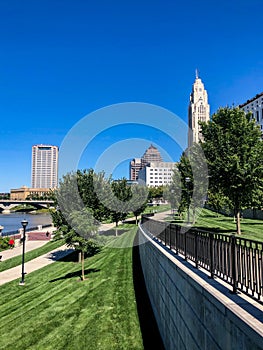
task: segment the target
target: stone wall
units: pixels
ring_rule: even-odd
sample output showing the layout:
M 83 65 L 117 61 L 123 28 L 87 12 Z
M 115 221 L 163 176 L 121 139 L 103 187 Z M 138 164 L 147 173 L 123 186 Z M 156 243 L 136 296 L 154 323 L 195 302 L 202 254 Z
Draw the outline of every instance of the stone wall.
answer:
M 196 269 L 178 257 L 174 256 L 156 241 L 150 239 L 144 233 L 141 225 L 139 231 L 139 237 L 140 243 L 139 248 L 142 267 L 146 285 L 158 326 L 166 349 L 173 350 L 193 350 L 197 349 L 202 350 L 220 349 L 225 350 L 231 349 L 235 350 L 256 350 L 263 349 L 263 318 L 262 307 L 258 303 L 250 304 L 237 295 L 232 295 L 226 287 L 211 279 L 201 271 Z

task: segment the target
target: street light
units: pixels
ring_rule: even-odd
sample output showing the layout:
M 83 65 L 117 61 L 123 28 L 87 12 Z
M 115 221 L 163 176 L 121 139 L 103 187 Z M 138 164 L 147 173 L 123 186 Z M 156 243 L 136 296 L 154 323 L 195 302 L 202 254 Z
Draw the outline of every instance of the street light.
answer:
M 25 273 L 24 270 L 24 263 L 25 247 L 25 238 L 26 226 L 28 225 L 28 221 L 24 219 L 21 223 L 23 228 L 23 236 L 22 241 L 23 245 L 22 256 L 22 278 L 19 284 L 22 285 L 24 285 L 24 277 Z
M 189 185 L 189 184 L 191 180 L 189 177 L 186 177 L 185 179 L 187 190 L 188 196 L 190 196 Z M 187 222 L 189 225 L 190 221 L 190 211 L 189 213 L 190 202 L 188 203 L 187 216 Z
M 4 228 L 5 227 L 0 225 L 0 238 L 2 236 L 2 232 Z

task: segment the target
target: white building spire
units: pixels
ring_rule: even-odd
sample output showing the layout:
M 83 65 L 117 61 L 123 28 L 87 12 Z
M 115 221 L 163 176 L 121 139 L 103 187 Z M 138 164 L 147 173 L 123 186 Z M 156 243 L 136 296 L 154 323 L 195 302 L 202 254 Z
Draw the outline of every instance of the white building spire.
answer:
M 204 122 L 208 122 L 210 119 L 210 107 L 208 103 L 208 97 L 207 92 L 204 87 L 203 81 L 199 78 L 198 70 L 196 68 L 196 78 L 194 83 L 192 86 L 192 91 L 190 95 L 190 99 L 188 111 L 188 123 L 189 127 L 188 140 L 188 147 L 191 147 L 193 143 L 197 143 L 202 139 L 201 128 L 199 124 L 200 121 Z

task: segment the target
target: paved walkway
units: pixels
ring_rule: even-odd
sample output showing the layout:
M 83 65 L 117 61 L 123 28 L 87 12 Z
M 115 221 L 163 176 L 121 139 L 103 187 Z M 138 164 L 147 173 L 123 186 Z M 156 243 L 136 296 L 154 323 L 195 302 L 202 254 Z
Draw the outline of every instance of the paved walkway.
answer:
M 25 263 L 24 268 L 27 274 L 55 262 L 60 259 L 74 251 L 74 249 L 70 249 L 65 245 L 62 246 L 50 252 Z M 16 279 L 21 278 L 22 267 L 20 265 L 13 268 L 0 272 L 0 286 L 6 283 Z M 2 255 L 2 261 L 6 260 L 19 255 L 22 255 L 22 244 L 21 246 L 10 249 L 0 252 L 0 255 Z M 26 241 L 25 247 L 25 251 L 27 252 L 40 247 L 47 243 L 49 241 Z M 116 226 L 112 223 L 110 224 L 102 224 L 100 228 L 100 232 L 104 232 Z M 48 232 L 51 232 L 50 228 Z
M 55 249 L 50 252 L 25 263 L 25 271 L 27 274 L 50 264 L 58 260 L 71 253 L 74 249 L 70 249 L 65 245 L 56 249 Z M 0 286 L 10 281 L 17 279 L 21 276 L 21 265 L 20 265 L 13 268 L 0 272 Z M 4 261 L 11 258 L 22 254 L 22 245 L 17 247 L 0 252 L 0 255 L 2 255 L 2 261 Z M 49 241 L 41 241 L 37 240 L 35 241 L 26 241 L 25 250 L 27 252 L 38 248 L 42 246 Z M 154 214 L 154 219 L 158 220 L 162 220 L 171 215 L 171 211 L 164 212 Z M 107 231 L 115 227 L 114 222 L 109 224 L 102 224 L 100 227 L 100 232 L 102 233 Z M 48 231 L 50 232 L 56 229 L 54 228 L 49 228 Z

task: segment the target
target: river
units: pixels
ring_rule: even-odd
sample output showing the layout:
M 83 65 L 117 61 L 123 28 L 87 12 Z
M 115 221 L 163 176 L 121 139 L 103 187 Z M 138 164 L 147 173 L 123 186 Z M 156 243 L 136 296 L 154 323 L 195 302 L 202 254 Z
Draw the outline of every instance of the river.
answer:
M 19 212 L 20 213 L 0 214 L 0 225 L 5 227 L 4 228 L 2 232 L 4 233 L 17 230 L 21 228 L 22 228 L 21 221 L 25 219 L 28 221 L 27 229 L 31 227 L 35 227 L 39 225 L 43 225 L 52 224 L 52 219 L 50 215 L 51 214 L 46 213 L 36 214 L 23 213 Z

